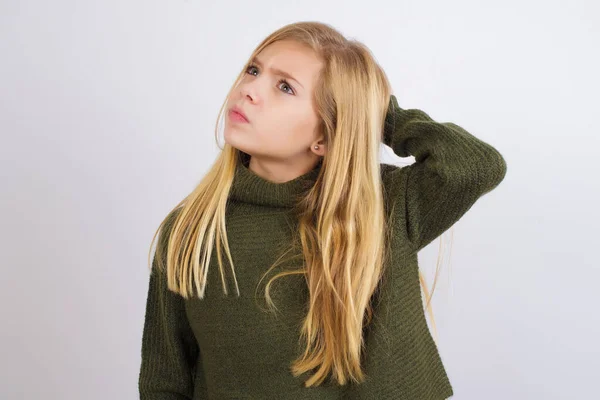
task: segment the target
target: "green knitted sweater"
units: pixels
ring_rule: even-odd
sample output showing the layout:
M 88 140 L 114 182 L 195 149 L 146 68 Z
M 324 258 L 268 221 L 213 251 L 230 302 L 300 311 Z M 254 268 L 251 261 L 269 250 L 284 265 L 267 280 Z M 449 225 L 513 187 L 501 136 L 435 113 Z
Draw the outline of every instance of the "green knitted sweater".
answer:
M 224 295 L 215 250 L 212 257 L 204 299 L 184 299 L 166 288 L 166 275 L 153 272 L 150 276 L 141 350 L 141 365 L 138 384 L 141 400 L 210 399 L 285 399 L 442 400 L 453 396 L 453 390 L 426 322 L 419 281 L 417 252 L 443 233 L 464 215 L 480 197 L 495 188 L 505 177 L 506 162 L 497 150 L 455 124 L 435 122 L 422 110 L 399 108 L 396 98 L 392 96 L 382 141 L 401 157 L 415 156 L 415 163 L 404 167 L 380 163 L 386 209 L 392 233 L 390 265 L 386 267 L 373 321 L 366 332 L 366 349 L 363 369 L 367 376 L 367 382 L 339 387 L 330 381 L 318 387 L 306 388 L 302 385 L 309 374 L 293 377 L 289 370 L 290 363 L 300 354 L 299 330 L 308 296 L 305 280 L 299 275 L 289 275 L 274 281 L 270 291 L 279 313 L 265 312 L 264 285 L 279 269 L 268 274 L 256 289 L 262 276 L 289 242 L 294 224 L 290 211 L 296 196 L 312 184 L 320 172 L 321 163 L 306 174 L 284 183 L 274 183 L 255 175 L 244 162 L 239 164 L 230 195 L 226 221 L 228 236 L 241 297 L 237 297 L 232 274 L 225 257 L 225 269 L 229 295 Z

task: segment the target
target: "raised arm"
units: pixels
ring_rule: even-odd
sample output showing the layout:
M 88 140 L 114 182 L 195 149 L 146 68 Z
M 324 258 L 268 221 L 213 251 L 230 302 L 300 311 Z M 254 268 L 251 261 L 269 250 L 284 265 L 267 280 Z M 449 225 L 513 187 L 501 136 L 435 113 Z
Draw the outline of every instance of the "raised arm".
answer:
M 496 187 L 504 179 L 507 167 L 504 158 L 495 148 L 472 135 L 455 123 L 434 121 L 423 111 L 416 109 L 402 109 L 398 104 L 396 97 L 392 94 L 386 118 L 383 139 L 384 144 L 389 145 L 396 155 L 402 157 L 415 156 L 415 162 L 408 166 L 394 170 L 392 179 L 395 187 L 394 201 L 395 208 L 403 210 L 408 238 L 415 252 L 419 251 L 448 229 L 464 215 L 479 198 Z
M 141 364 L 138 385 L 141 400 L 192 400 L 194 393 L 194 384 L 195 366 L 200 353 L 196 340 L 186 317 L 183 297 L 169 290 L 167 286 L 166 273 L 158 269 L 154 257 L 149 283 L 142 342 L 141 355 Z

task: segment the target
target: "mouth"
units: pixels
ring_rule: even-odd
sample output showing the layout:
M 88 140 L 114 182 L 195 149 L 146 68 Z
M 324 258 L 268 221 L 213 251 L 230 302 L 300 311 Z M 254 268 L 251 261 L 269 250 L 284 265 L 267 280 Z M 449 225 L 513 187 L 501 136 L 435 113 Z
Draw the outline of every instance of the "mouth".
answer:
M 239 109 L 236 107 L 234 107 L 230 109 L 229 114 L 230 118 L 235 121 L 240 122 L 249 122 L 249 121 L 245 114 Z

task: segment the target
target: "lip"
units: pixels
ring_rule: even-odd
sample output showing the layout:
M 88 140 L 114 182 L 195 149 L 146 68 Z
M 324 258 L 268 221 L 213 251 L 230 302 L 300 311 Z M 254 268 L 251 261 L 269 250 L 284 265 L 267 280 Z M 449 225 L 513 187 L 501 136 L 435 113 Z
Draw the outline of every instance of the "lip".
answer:
M 236 114 L 241 117 L 246 121 L 244 122 L 249 122 L 249 120 L 246 115 L 239 107 L 235 106 L 234 105 L 231 109 L 230 107 L 230 114 L 232 113 Z

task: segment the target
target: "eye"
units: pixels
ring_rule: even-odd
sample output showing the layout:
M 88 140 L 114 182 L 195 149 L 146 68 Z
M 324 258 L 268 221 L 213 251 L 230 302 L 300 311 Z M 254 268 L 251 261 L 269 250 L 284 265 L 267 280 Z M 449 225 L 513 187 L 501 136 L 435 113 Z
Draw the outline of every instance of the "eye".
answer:
M 258 68 L 256 66 L 252 65 L 251 65 L 247 67 L 246 72 L 247 72 L 252 68 Z
M 291 90 L 289 91 L 284 90 L 285 93 L 292 94 L 292 95 L 296 93 L 295 92 L 292 86 L 284 79 L 280 79 L 277 84 L 278 86 L 283 83 Z M 254 68 L 254 69 L 258 70 L 258 67 L 253 64 L 252 64 L 247 67 L 246 72 L 252 74 L 250 71 Z
M 282 79 L 278 81 L 278 85 L 281 85 L 279 84 L 284 83 L 289 89 L 290 87 L 291 92 L 285 92 L 287 93 L 294 94 L 294 92 L 292 88 L 289 84 L 285 79 Z

